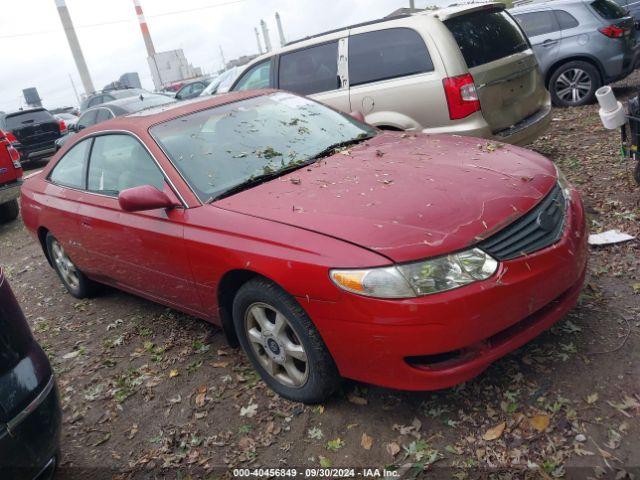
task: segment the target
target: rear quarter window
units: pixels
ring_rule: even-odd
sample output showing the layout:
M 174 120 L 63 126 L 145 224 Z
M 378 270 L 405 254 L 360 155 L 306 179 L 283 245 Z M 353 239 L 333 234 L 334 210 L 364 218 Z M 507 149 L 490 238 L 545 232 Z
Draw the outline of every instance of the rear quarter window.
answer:
M 626 11 L 620 6 L 612 0 L 596 0 L 590 3 L 590 5 L 597 13 L 601 18 L 608 20 L 612 20 L 622 18 L 626 16 Z
M 542 11 L 522 13 L 520 14 L 514 15 L 514 17 L 529 37 L 533 37 L 558 31 L 560 28 L 551 10 L 542 10 Z
M 63 186 L 81 189 L 85 189 L 85 183 L 86 161 L 91 139 L 86 139 L 75 145 L 57 162 L 49 176 L 49 180 L 54 183 Z
M 416 31 L 408 28 L 394 28 L 353 35 L 349 37 L 349 82 L 351 86 L 372 82 L 433 71 L 433 63 L 423 39 Z
M 469 68 L 473 68 L 510 55 L 521 52 L 529 48 L 528 42 L 522 31 L 514 19 L 504 10 L 489 11 L 483 10 L 455 17 L 444 21 L 446 25 L 453 35 Z

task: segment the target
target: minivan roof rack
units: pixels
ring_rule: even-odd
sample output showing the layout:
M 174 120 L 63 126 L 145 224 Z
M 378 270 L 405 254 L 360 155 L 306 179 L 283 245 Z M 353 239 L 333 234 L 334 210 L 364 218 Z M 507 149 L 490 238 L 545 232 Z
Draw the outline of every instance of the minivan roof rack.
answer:
M 396 16 L 383 18 L 360 23 L 346 26 L 340 28 L 334 29 L 309 36 L 299 39 L 291 41 L 286 43 L 285 46 L 289 46 L 295 44 L 308 40 L 330 34 L 350 29 L 355 28 L 382 23 L 399 19 L 411 17 L 411 14 L 402 14 Z

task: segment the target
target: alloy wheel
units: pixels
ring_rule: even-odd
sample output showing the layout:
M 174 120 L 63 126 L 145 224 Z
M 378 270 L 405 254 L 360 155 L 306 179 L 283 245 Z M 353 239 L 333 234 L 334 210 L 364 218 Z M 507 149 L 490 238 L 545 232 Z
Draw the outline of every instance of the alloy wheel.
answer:
M 54 262 L 60 274 L 69 287 L 75 290 L 79 288 L 79 276 L 76 267 L 66 254 L 63 248 L 57 240 L 53 240 L 51 243 L 51 249 Z
M 565 71 L 556 79 L 555 88 L 557 96 L 562 100 L 568 103 L 578 103 L 581 101 L 588 95 L 592 88 L 592 81 L 590 75 L 584 70 L 580 68 L 572 68 Z
M 309 374 L 308 358 L 304 348 L 286 316 L 272 306 L 265 303 L 254 303 L 246 309 L 244 324 L 247 337 L 256 356 L 261 365 L 269 375 L 282 384 L 294 388 L 302 387 L 307 381 Z

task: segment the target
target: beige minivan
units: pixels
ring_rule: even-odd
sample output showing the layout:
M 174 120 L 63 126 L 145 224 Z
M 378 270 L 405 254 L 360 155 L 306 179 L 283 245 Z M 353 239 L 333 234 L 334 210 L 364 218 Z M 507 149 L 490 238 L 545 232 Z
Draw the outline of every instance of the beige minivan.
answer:
M 551 102 L 534 54 L 525 34 L 500 2 L 450 7 L 377 20 L 325 33 L 287 44 L 282 48 L 259 57 L 246 66 L 230 90 L 277 88 L 309 96 L 344 112 L 359 111 L 364 114 L 367 122 L 380 128 L 477 136 L 517 144 L 529 143 L 542 134 L 550 123 Z

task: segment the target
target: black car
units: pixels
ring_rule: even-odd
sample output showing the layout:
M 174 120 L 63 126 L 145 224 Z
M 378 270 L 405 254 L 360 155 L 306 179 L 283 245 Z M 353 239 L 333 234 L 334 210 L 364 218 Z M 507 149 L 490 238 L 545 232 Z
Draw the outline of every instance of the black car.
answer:
M 109 102 L 120 99 L 142 95 L 146 96 L 151 93 L 143 89 L 132 88 L 130 89 L 114 90 L 104 91 L 92 94 L 83 100 L 80 107 L 80 111 L 83 112 L 90 108 Z
M 52 477 L 58 460 L 61 423 L 61 412 L 57 388 L 51 367 L 46 355 L 33 337 L 26 320 L 0 268 L 0 477 L 13 480 L 32 479 L 42 480 Z
M 141 95 L 134 97 L 129 97 L 102 104 L 96 107 L 92 107 L 80 116 L 75 125 L 69 125 L 69 133 L 56 141 L 56 150 L 60 149 L 68 139 L 74 133 L 88 127 L 116 117 L 139 111 L 144 109 L 175 102 L 173 98 L 163 95 L 151 94 Z
M 185 84 L 176 92 L 175 97 L 176 100 L 184 100 L 194 98 L 199 96 L 207 87 L 211 83 L 211 79 L 202 79 L 194 81 Z
M 11 132 L 16 138 L 19 143 L 13 145 L 19 151 L 22 161 L 34 160 L 56 153 L 55 141 L 63 135 L 62 127 L 59 121 L 50 112 L 43 108 L 33 108 L 35 109 L 22 110 L 5 114 L 0 117 L 0 130 L 7 132 Z

